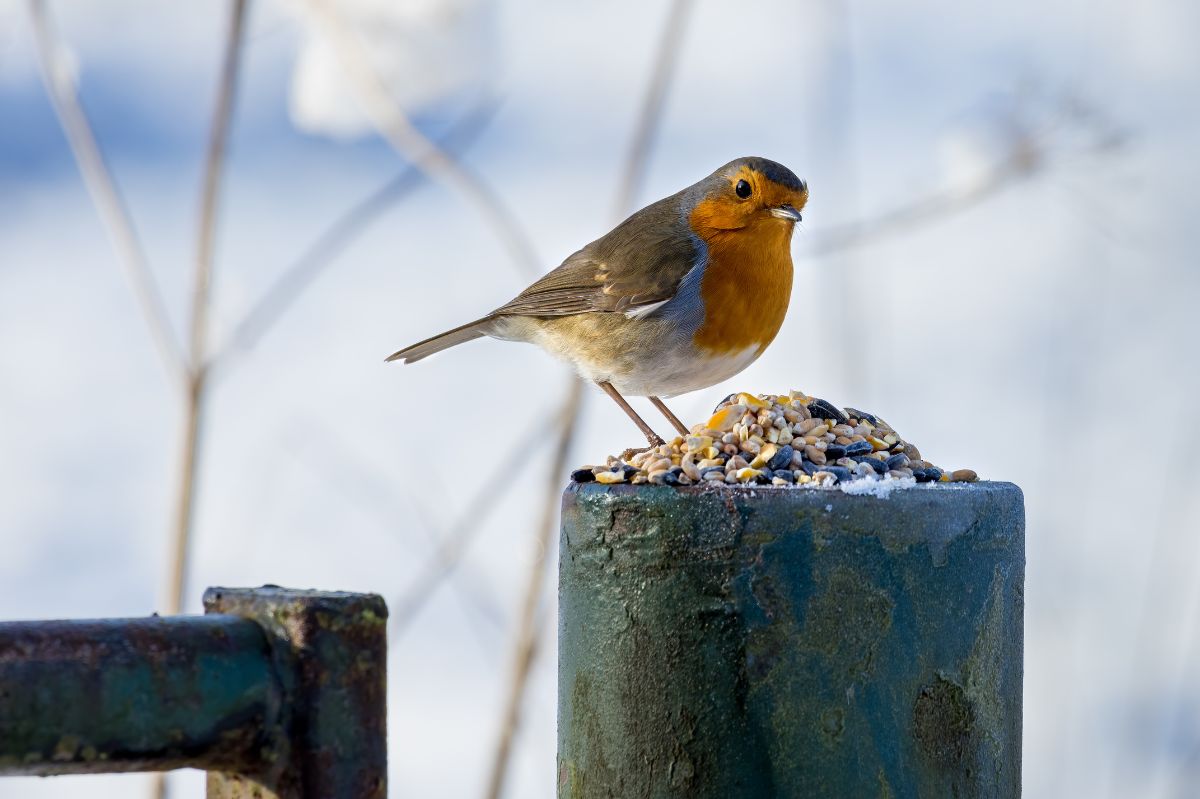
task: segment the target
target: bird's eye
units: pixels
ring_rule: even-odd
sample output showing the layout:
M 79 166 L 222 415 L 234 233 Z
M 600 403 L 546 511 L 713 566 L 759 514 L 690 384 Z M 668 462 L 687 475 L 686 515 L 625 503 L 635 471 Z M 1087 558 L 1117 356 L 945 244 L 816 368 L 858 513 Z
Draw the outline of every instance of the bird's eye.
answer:
M 752 192 L 752 186 L 745 180 L 739 180 L 735 187 L 735 192 L 739 198 L 744 199 L 748 198 Z

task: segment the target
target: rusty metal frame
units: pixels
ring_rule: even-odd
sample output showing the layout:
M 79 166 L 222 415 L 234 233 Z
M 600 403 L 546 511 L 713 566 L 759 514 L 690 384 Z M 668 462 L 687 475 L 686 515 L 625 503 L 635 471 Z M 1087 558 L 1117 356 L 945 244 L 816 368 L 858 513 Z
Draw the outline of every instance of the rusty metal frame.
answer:
M 291 590 L 268 586 L 255 589 L 210 588 L 204 595 L 205 616 L 0 623 L 0 776 L 156 771 L 188 767 L 208 770 L 208 797 L 215 799 L 308 799 L 331 796 L 386 797 L 386 605 L 378 595 Z

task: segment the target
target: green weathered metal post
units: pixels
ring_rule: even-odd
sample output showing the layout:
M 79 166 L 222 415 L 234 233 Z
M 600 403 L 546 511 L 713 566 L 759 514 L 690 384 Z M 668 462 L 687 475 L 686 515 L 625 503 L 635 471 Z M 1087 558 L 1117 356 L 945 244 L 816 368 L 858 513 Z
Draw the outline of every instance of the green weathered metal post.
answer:
M 289 590 L 268 586 L 256 589 L 211 588 L 204 594 L 205 613 L 226 614 L 254 620 L 267 632 L 282 674 L 287 676 L 284 726 L 289 730 L 289 747 L 267 771 L 247 778 L 245 774 L 209 770 L 208 799 L 310 799 L 341 797 L 383 799 L 387 795 L 386 730 L 386 605 L 379 595 Z
M 559 797 L 721 797 L 1016 797 L 1020 795 L 1024 536 L 1022 492 L 1010 483 L 979 483 L 898 490 L 885 499 L 826 491 L 782 489 L 683 489 L 642 486 L 573 485 L 565 494 L 560 568 Z

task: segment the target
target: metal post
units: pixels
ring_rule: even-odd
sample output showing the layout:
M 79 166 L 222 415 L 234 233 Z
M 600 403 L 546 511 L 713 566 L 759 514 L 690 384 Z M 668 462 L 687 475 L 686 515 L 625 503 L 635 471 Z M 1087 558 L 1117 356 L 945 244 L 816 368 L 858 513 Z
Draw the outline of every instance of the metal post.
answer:
M 380 799 L 386 795 L 386 605 L 375 595 L 286 590 L 271 586 L 258 589 L 210 589 L 205 596 L 206 616 L 104 620 L 0 623 L 0 775 L 51 775 L 200 768 L 209 770 L 208 796 L 223 799 L 323 799 L 328 796 Z
M 1022 492 L 1013 484 L 982 483 L 896 491 L 886 499 L 827 491 L 772 489 L 713 490 L 594 485 L 573 486 L 565 493 L 560 568 L 559 736 L 559 797 L 911 797 L 1016 797 L 1020 796 L 1024 532 Z
M 351 796 L 357 799 L 383 799 L 387 794 L 386 733 L 386 605 L 378 595 L 288 590 L 268 586 L 258 589 L 211 588 L 203 595 L 206 613 L 228 614 L 253 620 L 263 627 L 272 642 L 282 673 L 290 676 L 284 722 L 289 730 L 290 749 L 267 772 L 250 778 L 235 772 L 209 771 L 208 798 L 213 799 L 310 799 Z

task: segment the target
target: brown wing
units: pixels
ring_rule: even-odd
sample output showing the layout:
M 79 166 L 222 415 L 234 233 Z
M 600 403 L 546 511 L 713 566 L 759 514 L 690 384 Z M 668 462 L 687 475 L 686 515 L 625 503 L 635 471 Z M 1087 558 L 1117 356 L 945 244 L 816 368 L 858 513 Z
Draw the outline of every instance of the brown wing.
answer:
M 624 312 L 670 299 L 687 273 L 699 259 L 699 245 L 679 213 L 680 195 L 673 195 L 641 210 L 620 224 L 612 231 L 571 256 L 561 265 L 537 281 L 508 303 L 496 310 L 492 315 L 561 316 L 592 312 Z

